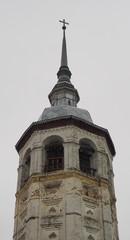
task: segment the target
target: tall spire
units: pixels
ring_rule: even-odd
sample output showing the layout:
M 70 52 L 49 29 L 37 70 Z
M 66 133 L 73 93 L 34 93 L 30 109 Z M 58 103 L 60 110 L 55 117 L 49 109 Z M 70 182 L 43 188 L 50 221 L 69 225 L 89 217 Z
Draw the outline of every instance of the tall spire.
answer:
M 66 39 L 65 35 L 66 25 L 68 25 L 68 24 L 63 18 L 63 21 L 58 21 L 62 23 L 63 23 L 62 30 L 63 28 L 63 35 L 62 46 L 61 61 L 61 65 L 57 74 L 58 78 L 58 82 L 57 83 L 52 90 L 48 97 L 49 97 L 49 99 L 52 107 L 53 106 L 70 105 L 74 107 L 76 107 L 79 100 L 79 96 L 77 91 L 72 84 L 70 80 L 71 76 L 71 73 L 68 66 L 67 55 Z
M 65 29 L 66 31 L 66 25 L 68 25 L 70 24 L 66 22 L 64 18 L 62 22 L 61 19 L 59 22 L 63 23 L 62 30 L 63 28 L 63 35 L 62 46 L 61 61 L 61 65 L 59 70 L 57 74 L 60 82 L 63 77 L 63 75 L 65 76 L 66 74 L 66 80 L 69 81 L 70 81 L 71 75 L 71 73 L 68 67 L 67 51 L 66 42 Z
M 63 23 L 63 28 L 62 26 L 63 32 L 63 38 L 62 47 L 61 62 L 61 67 L 64 66 L 68 67 L 67 53 L 66 42 L 65 32 L 66 28 L 66 24 L 70 24 L 64 21 L 66 20 L 64 18 L 63 21 L 58 21 L 62 23 Z

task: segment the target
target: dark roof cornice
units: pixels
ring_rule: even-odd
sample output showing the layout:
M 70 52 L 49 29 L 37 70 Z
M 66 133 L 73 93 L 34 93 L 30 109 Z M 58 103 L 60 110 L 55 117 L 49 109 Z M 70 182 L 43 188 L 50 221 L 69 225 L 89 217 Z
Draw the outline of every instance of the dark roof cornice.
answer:
M 106 140 L 109 148 L 112 155 L 113 156 L 116 154 L 113 142 L 107 129 L 105 129 L 94 124 L 83 120 L 79 118 L 77 118 L 73 116 L 68 116 L 61 118 L 61 117 L 59 118 L 48 120 L 33 122 L 27 129 L 23 134 L 15 146 L 18 153 L 29 139 L 34 132 L 37 131 L 42 130 L 55 128 L 65 126 L 73 125 L 80 128 L 81 129 L 85 130 L 100 136 L 105 137 Z

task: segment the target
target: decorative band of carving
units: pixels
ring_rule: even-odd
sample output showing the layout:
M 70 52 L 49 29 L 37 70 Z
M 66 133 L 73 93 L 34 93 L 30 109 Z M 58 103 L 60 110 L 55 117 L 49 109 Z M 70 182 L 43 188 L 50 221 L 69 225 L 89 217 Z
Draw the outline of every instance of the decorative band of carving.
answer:
M 41 224 L 41 227 L 45 229 L 51 229 L 54 228 L 52 229 L 56 228 L 56 229 L 60 228 L 63 224 L 64 223 L 57 223 L 53 224 L 50 223 L 46 224 Z
M 69 178 L 70 178 L 74 177 L 79 179 L 85 183 L 89 183 L 91 185 L 99 187 L 98 186 L 105 188 L 108 188 L 108 184 L 105 182 L 96 178 L 92 178 L 85 176 L 81 173 L 76 171 L 76 170 L 69 171 L 60 173 L 59 172 L 55 173 L 53 173 L 42 175 L 31 176 L 29 180 L 26 185 L 22 188 L 20 192 L 16 194 L 16 198 L 18 199 L 21 198 L 28 189 L 32 183 L 37 182 L 42 182 L 46 184 L 49 181 L 55 181 L 55 179 L 59 180 L 59 182 L 64 179 Z

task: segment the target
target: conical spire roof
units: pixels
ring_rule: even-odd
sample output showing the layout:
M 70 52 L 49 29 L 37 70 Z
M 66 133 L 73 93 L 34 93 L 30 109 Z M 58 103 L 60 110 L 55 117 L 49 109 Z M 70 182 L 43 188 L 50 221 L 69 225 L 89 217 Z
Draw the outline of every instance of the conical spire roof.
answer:
M 62 48 L 61 57 L 61 65 L 57 74 L 58 80 L 57 84 L 54 87 L 49 95 L 49 99 L 51 104 L 51 106 L 68 105 L 70 105 L 76 107 L 79 100 L 79 96 L 77 91 L 72 84 L 70 80 L 71 76 L 71 73 L 68 66 L 67 52 L 66 37 L 65 35 L 66 25 L 67 24 L 64 19 L 63 21 L 59 21 L 63 23 L 63 28 L 62 26 L 63 32 Z
M 69 81 L 70 83 L 71 73 L 69 69 L 68 64 L 67 51 L 66 38 L 65 34 L 66 26 L 65 24 L 69 24 L 64 21 L 66 20 L 64 20 L 59 22 L 63 23 L 63 28 L 62 26 L 63 32 L 63 36 L 62 45 L 61 60 L 61 65 L 59 70 L 57 74 L 59 81 L 64 80 L 65 80 L 65 79 L 61 77 L 66 75 L 66 81 Z
M 64 66 L 68 67 L 68 63 L 67 54 L 66 39 L 65 34 L 65 28 L 63 31 L 63 36 L 62 49 L 61 62 L 61 66 L 63 67 Z
M 53 119 L 57 119 L 57 120 L 69 118 L 80 119 L 92 123 L 92 120 L 90 115 L 88 111 L 83 109 L 77 108 L 77 104 L 79 100 L 79 98 L 78 91 L 75 89 L 70 80 L 71 76 L 71 73 L 68 66 L 67 52 L 66 37 L 65 35 L 66 25 L 67 24 L 64 19 L 63 21 L 59 21 L 63 23 L 63 28 L 62 26 L 63 32 L 62 48 L 61 57 L 61 64 L 58 73 L 57 72 L 58 79 L 57 83 L 52 90 L 48 97 L 49 97 L 50 103 L 51 103 L 51 107 L 47 108 L 45 108 L 42 114 L 39 119 L 39 121 L 49 121 Z

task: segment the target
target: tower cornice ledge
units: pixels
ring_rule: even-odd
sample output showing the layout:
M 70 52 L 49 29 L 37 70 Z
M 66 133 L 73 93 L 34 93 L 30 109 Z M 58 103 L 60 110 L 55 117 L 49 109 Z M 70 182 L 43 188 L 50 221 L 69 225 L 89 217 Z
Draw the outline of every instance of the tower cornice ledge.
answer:
M 90 122 L 85 121 L 82 119 L 72 116 L 67 116 L 65 117 L 56 118 L 42 121 L 37 121 L 32 123 L 23 134 L 17 143 L 15 147 L 16 147 L 17 152 L 19 152 L 25 144 L 30 138 L 32 134 L 36 131 L 42 130 L 49 129 L 66 126 L 73 125 L 89 132 L 92 133 L 96 134 L 105 138 L 107 142 L 109 149 L 113 157 L 116 154 L 114 145 L 109 133 L 107 129 L 101 127 Z
M 48 182 L 52 182 L 61 180 L 69 178 L 75 178 L 80 179 L 83 183 L 84 184 L 90 184 L 95 187 L 97 187 L 99 186 L 105 189 L 109 189 L 109 186 L 107 181 L 99 178 L 88 175 L 79 171 L 73 170 L 69 170 L 67 171 L 53 172 L 45 174 L 34 175 L 30 176 L 30 177 L 27 182 L 24 186 L 20 191 L 16 193 L 16 196 L 17 200 L 28 190 L 30 185 L 35 182 L 44 182 L 44 183 Z

